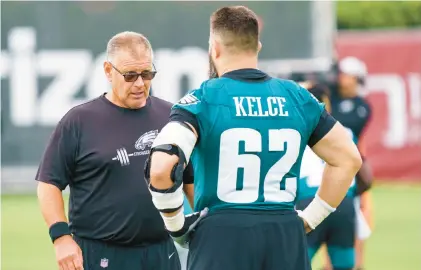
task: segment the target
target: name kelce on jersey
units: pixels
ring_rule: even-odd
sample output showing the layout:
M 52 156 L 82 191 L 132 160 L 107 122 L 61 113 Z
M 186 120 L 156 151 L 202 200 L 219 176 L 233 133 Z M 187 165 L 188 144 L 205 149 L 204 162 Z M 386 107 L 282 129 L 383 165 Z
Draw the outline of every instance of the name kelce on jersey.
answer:
M 236 116 L 259 117 L 266 117 L 270 116 L 271 117 L 288 116 L 288 111 L 284 110 L 283 108 L 286 101 L 284 97 L 268 97 L 262 101 L 262 97 L 233 97 L 234 102 L 236 111 Z

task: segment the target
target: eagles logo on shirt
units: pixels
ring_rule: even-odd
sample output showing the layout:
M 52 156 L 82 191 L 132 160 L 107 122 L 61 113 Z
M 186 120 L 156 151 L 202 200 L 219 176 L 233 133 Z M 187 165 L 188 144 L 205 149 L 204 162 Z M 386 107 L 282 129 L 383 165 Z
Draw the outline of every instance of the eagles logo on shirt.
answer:
M 158 134 L 158 130 L 151 130 L 151 131 L 144 133 L 135 143 L 135 148 L 138 150 L 143 150 L 147 147 L 145 146 L 151 147 L 154 141 Z
M 184 96 L 184 97 L 180 99 L 178 103 L 183 105 L 183 104 L 185 105 L 190 104 L 194 104 L 198 102 L 199 102 L 198 98 L 197 98 L 192 94 L 191 93 Z

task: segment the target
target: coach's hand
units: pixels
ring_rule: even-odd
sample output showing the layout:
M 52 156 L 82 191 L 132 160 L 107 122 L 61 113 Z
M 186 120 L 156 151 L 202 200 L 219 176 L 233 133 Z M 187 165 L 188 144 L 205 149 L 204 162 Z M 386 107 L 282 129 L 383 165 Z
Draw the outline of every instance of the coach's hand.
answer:
M 194 232 L 195 228 L 200 221 L 200 220 L 206 216 L 208 212 L 208 208 L 206 208 L 200 212 L 196 212 L 185 216 L 185 221 L 183 226 L 181 230 L 175 232 L 171 232 L 171 230 L 169 233 L 173 240 L 179 244 L 181 246 L 188 249 L 188 245 L 190 240 L 190 236 L 192 232 Z
M 83 270 L 83 259 L 82 252 L 80 248 L 70 235 L 66 235 L 59 238 L 54 241 L 54 246 L 56 255 L 56 259 L 60 270 Z

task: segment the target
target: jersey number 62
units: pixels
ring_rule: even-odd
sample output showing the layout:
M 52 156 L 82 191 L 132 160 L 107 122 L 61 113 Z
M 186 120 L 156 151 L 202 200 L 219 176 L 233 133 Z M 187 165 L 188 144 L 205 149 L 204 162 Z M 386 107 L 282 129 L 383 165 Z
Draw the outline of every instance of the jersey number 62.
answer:
M 228 203 L 252 203 L 257 201 L 259 197 L 259 191 L 261 172 L 261 159 L 258 155 L 250 153 L 243 154 L 239 154 L 239 145 L 240 141 L 244 141 L 245 152 L 262 152 L 262 135 L 256 130 L 248 128 L 233 128 L 225 131 L 221 134 L 220 143 L 220 152 L 218 178 L 217 195 L 219 199 Z M 300 154 L 301 135 L 297 130 L 291 129 L 274 129 L 268 131 L 268 151 L 286 151 L 282 157 L 276 162 L 272 166 L 264 176 L 263 189 L 264 202 L 281 203 L 294 201 L 296 195 L 297 185 L 297 177 L 285 178 L 285 189 L 281 191 L 280 184 L 284 177 L 291 169 L 296 162 Z M 243 168 L 244 172 L 242 190 L 237 190 L 237 174 L 238 168 Z M 285 142 L 287 146 L 285 150 Z

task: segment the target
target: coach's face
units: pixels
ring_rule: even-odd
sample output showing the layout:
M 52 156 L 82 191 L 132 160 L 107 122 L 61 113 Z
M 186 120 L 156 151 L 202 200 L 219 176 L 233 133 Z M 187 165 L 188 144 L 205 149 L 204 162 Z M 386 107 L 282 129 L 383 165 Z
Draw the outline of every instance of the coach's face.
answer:
M 149 95 L 152 77 L 148 76 L 138 76 L 138 74 L 149 74 L 148 72 L 153 71 L 152 58 L 151 52 L 147 50 L 141 50 L 143 51 L 131 52 L 123 51 L 116 54 L 112 61 L 104 63 L 104 70 L 106 75 L 112 86 L 112 92 L 110 98 L 109 96 L 110 101 L 123 108 L 138 109 L 146 105 L 146 101 Z

